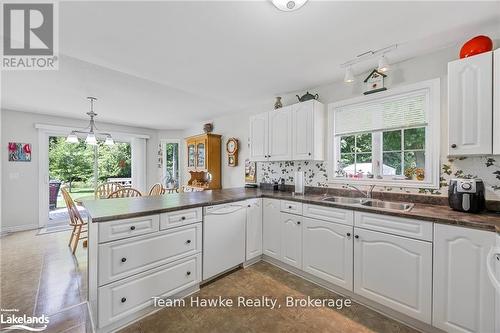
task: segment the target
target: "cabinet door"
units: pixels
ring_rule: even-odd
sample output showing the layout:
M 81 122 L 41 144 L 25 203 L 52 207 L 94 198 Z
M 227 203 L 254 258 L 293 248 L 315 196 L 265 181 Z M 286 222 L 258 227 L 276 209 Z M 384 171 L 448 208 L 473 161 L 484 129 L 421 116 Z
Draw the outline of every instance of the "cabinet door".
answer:
M 492 102 L 493 98 L 492 91 L 492 51 L 448 63 L 448 99 L 449 147 L 448 151 L 449 155 L 477 155 L 492 154 Z
M 201 141 L 197 141 L 196 144 L 196 168 L 201 170 L 206 169 L 206 142 L 207 141 L 203 140 Z
M 327 222 L 309 218 L 303 218 L 303 270 L 327 281 L 349 290 L 352 291 L 353 285 L 353 227 L 335 223 Z
M 354 228 L 354 292 L 358 294 L 409 316 L 429 324 L 431 323 L 432 280 L 432 243 L 358 228 Z
M 295 215 L 286 213 L 282 213 L 282 224 L 281 228 L 282 246 L 282 256 L 281 260 L 286 263 L 297 268 L 302 268 L 302 216 Z
M 268 153 L 269 128 L 268 125 L 268 112 L 260 114 L 250 117 L 249 141 L 250 147 L 250 160 L 255 161 L 267 161 Z
M 495 314 L 495 290 L 487 276 L 486 260 L 488 252 L 495 243 L 495 233 L 445 225 L 435 224 L 434 229 L 434 272 L 433 325 L 448 332 L 494 332 Z
M 194 143 L 189 143 L 187 146 L 188 160 L 187 164 L 188 163 L 187 167 L 190 168 L 195 168 L 196 164 L 196 148 Z
M 493 95 L 494 101 L 494 112 L 493 116 L 494 120 L 493 139 L 493 154 L 500 155 L 500 48 L 494 51 L 493 69 L 494 71 Z
M 269 113 L 269 152 L 268 156 L 270 161 L 284 161 L 292 159 L 292 116 L 291 107 L 284 107 L 284 108 L 270 112 Z
M 264 254 L 276 259 L 281 259 L 281 221 L 280 204 L 280 200 L 264 198 L 263 201 L 263 254 Z
M 262 199 L 252 199 L 248 200 L 246 227 L 246 261 L 256 257 L 260 256 L 262 253 Z
M 314 125 L 313 121 L 314 113 L 314 106 L 313 101 L 304 102 L 293 105 L 292 112 L 292 156 L 294 160 L 311 160 L 314 152 L 313 141 L 313 137 Z

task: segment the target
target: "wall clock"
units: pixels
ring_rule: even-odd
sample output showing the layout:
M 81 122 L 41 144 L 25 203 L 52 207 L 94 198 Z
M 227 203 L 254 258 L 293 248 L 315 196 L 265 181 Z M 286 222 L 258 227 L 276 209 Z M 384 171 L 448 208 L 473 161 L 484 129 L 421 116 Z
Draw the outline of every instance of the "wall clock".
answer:
M 228 166 L 234 167 L 237 166 L 238 162 L 238 140 L 235 138 L 229 138 L 226 144 L 226 149 L 228 156 Z

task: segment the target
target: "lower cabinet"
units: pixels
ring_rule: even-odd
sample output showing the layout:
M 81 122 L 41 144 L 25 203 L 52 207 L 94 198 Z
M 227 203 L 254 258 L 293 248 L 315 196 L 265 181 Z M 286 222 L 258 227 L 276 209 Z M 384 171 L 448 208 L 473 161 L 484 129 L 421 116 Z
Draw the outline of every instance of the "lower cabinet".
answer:
M 303 270 L 327 281 L 349 290 L 353 291 L 353 227 L 345 225 L 308 218 L 303 218 L 303 258 Z
M 426 323 L 431 324 L 432 300 L 432 243 L 358 228 L 354 228 L 354 292 L 369 299 Z
M 263 254 L 264 254 L 275 259 L 281 259 L 281 223 L 280 200 L 275 199 L 263 198 Z
M 281 238 L 282 249 L 281 247 L 282 253 L 281 260 L 286 263 L 297 268 L 302 268 L 302 216 L 295 215 L 286 213 L 281 213 L 281 225 L 282 231 L 281 230 L 282 240 Z
M 262 217 L 262 198 L 256 199 L 251 199 L 247 201 L 248 207 L 247 206 L 246 227 L 246 259 L 247 261 L 256 257 L 260 256 L 262 253 L 262 224 L 263 226 Z
M 116 321 L 129 318 L 138 312 L 151 306 L 153 303 L 152 297 L 165 297 L 176 294 L 184 289 L 196 286 L 201 280 L 201 254 L 194 256 L 165 265 L 156 268 L 104 286 L 98 289 L 98 326 L 101 328 Z
M 487 275 L 486 260 L 488 252 L 495 244 L 495 233 L 491 232 L 445 225 L 435 224 L 434 229 L 434 288 L 433 325 L 447 332 L 471 332 L 478 333 L 495 332 L 495 315 L 499 316 L 499 310 L 495 310 L 495 290 Z

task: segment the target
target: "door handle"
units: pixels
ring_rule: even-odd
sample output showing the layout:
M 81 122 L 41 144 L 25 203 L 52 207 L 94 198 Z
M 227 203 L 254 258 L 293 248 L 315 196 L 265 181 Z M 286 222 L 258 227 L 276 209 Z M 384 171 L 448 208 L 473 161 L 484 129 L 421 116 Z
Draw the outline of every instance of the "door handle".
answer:
M 496 278 L 495 273 L 494 267 L 491 266 L 493 266 L 493 262 L 494 256 L 497 256 L 497 258 L 500 258 L 500 247 L 492 247 L 489 252 L 487 256 L 487 264 L 486 262 L 488 276 L 491 282 L 495 288 L 498 294 L 500 294 L 500 281 Z

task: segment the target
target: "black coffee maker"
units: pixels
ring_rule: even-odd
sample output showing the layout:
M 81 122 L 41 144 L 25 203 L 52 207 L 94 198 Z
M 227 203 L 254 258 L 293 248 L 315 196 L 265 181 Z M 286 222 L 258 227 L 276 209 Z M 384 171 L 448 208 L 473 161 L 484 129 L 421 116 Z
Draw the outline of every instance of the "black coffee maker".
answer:
M 449 184 L 448 197 L 449 204 L 452 209 L 459 211 L 474 213 L 477 213 L 485 209 L 485 187 L 483 181 L 480 179 L 452 179 Z

